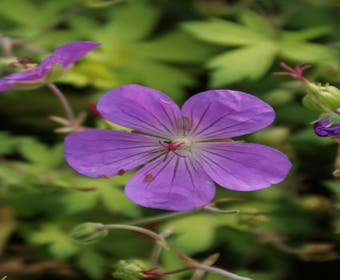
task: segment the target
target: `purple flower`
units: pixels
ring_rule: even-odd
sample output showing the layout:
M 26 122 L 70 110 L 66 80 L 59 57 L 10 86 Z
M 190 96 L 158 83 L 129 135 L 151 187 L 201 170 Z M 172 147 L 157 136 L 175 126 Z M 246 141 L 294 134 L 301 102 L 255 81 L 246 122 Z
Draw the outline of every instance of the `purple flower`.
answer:
M 81 42 L 74 42 L 66 44 L 58 48 L 48 57 L 43 60 L 38 66 L 34 67 L 23 62 L 24 61 L 18 62 L 23 65 L 24 71 L 22 72 L 10 74 L 0 79 L 0 92 L 11 90 L 27 90 L 36 88 L 48 83 L 58 78 L 74 63 L 90 51 L 98 47 L 98 43 L 87 41 Z
M 336 136 L 340 135 L 340 124 L 331 124 L 331 121 L 329 117 L 328 117 L 324 119 L 316 122 L 313 125 L 314 133 L 321 137 L 327 137 Z
M 263 145 L 238 142 L 233 142 L 230 138 L 259 130 L 269 125 L 274 120 L 274 111 L 270 106 L 257 98 L 242 92 L 227 90 L 212 90 L 199 93 L 186 101 L 181 110 L 169 97 L 156 90 L 138 85 L 126 85 L 110 91 L 99 100 L 98 110 L 103 117 L 120 125 L 134 129 L 130 132 L 94 129 L 70 134 L 65 140 L 65 157 L 70 166 L 80 173 L 92 177 L 108 177 L 122 174 L 126 171 L 144 165 L 127 183 L 125 193 L 133 202 L 146 207 L 173 210 L 189 210 L 200 207 L 210 202 L 215 194 L 214 181 L 225 188 L 238 191 L 249 191 L 258 190 L 280 182 L 285 178 L 291 166 L 290 162 L 284 154 L 272 148 Z

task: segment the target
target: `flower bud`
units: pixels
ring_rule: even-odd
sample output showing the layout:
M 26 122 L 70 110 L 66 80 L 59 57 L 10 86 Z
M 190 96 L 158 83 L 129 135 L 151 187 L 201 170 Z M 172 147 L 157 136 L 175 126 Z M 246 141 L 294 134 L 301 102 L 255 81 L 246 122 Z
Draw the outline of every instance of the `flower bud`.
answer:
M 313 123 L 313 127 L 315 134 L 316 134 L 321 137 L 326 137 L 339 136 L 340 134 L 340 115 L 333 113 L 329 114 L 322 114 L 320 119 L 317 121 Z
M 137 262 L 128 262 L 124 260 L 121 260 L 116 264 L 115 269 L 115 273 L 114 271 L 112 275 L 115 279 L 128 280 L 137 280 L 143 277 L 142 269 L 139 263 Z
M 340 90 L 337 88 L 328 84 L 325 85 L 325 86 L 313 84 L 315 83 L 307 82 L 308 89 L 308 93 L 303 99 L 303 104 L 308 108 L 312 110 L 324 112 L 330 112 L 334 111 L 340 107 Z
M 104 228 L 102 224 L 98 223 L 93 223 L 87 222 L 89 223 L 84 223 L 77 226 L 71 231 L 71 237 L 75 239 L 76 240 L 83 242 L 89 242 L 96 241 L 105 237 L 108 233 L 108 229 Z

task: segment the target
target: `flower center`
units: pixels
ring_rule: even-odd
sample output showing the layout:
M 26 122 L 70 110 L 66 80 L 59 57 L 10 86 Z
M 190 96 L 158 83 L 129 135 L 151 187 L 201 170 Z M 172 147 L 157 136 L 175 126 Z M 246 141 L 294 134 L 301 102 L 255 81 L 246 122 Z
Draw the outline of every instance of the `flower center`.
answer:
M 18 58 L 17 60 L 18 64 L 22 67 L 23 71 L 27 72 L 31 72 L 34 71 L 37 65 L 38 64 L 32 64 L 27 62 L 29 62 L 29 58 Z
M 187 137 L 179 137 L 172 140 L 167 140 L 159 141 L 160 145 L 165 148 L 165 160 L 170 152 L 171 152 L 180 157 L 185 157 L 185 153 L 184 155 L 183 152 L 178 153 L 180 152 L 178 151 L 184 150 L 191 151 L 191 150 L 193 143 L 192 139 L 191 139 Z

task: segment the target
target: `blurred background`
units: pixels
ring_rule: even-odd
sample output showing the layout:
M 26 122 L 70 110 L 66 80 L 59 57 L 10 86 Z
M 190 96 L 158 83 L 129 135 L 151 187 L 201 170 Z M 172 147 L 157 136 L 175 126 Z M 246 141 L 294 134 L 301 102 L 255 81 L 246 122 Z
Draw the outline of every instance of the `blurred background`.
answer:
M 137 83 L 158 89 L 166 93 L 180 105 L 191 95 L 208 89 L 225 88 L 244 91 L 259 97 L 273 106 L 277 114 L 275 123 L 266 129 L 241 139 L 266 144 L 281 150 L 289 156 L 294 166 L 289 176 L 283 183 L 261 191 L 246 193 L 239 193 L 218 188 L 221 209 L 239 209 L 242 213 L 235 215 L 198 213 L 144 225 L 152 230 L 161 231 L 171 227 L 175 229 L 169 240 L 172 250 L 161 254 L 159 271 L 167 271 L 183 267 L 183 263 L 176 255 L 177 249 L 199 261 L 214 253 L 220 253 L 216 266 L 257 280 L 304 279 L 340 279 L 339 209 L 340 183 L 332 175 L 337 146 L 333 139 L 316 137 L 310 123 L 318 118 L 318 114 L 303 107 L 300 101 L 307 91 L 304 85 L 287 77 L 273 75 L 273 71 L 280 71 L 279 63 L 283 61 L 291 65 L 301 62 L 313 65 L 305 74 L 310 81 L 340 85 L 339 51 L 340 43 L 340 2 L 335 0 L 121 0 L 0 0 L 0 39 L 13 38 L 13 54 L 17 57 L 24 57 L 33 63 L 39 62 L 57 47 L 68 42 L 86 40 L 101 42 L 101 47 L 86 56 L 58 81 L 58 85 L 66 95 L 77 114 L 87 112 L 85 124 L 89 126 L 106 127 L 106 123 L 92 115 L 87 104 L 96 101 L 106 91 L 126 83 Z M 50 115 L 64 116 L 59 103 L 46 87 L 31 91 L 15 91 L 0 93 L 0 278 L 7 275 L 7 280 L 24 279 L 113 279 L 112 274 L 119 260 L 141 260 L 147 269 L 153 267 L 149 260 L 153 241 L 135 233 L 117 230 L 95 243 L 83 244 L 72 239 L 69 233 L 73 227 L 83 222 L 122 223 L 167 212 L 143 208 L 132 203 L 123 195 L 123 187 L 131 174 L 107 179 L 90 179 L 75 173 L 66 165 L 63 155 L 63 135 L 52 132 L 60 126 L 49 119 Z M 0 73 L 5 76 L 14 70 L 8 66 L 13 60 L 0 48 Z M 167 277 L 167 279 L 191 279 L 192 271 Z M 226 279 L 212 274 L 207 274 L 204 279 L 213 280 Z

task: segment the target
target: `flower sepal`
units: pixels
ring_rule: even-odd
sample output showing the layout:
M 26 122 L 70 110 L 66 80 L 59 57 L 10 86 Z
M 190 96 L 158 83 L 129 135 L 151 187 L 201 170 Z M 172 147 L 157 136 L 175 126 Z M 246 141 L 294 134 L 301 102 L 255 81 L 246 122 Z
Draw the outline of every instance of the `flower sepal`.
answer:
M 302 100 L 304 105 L 308 108 L 315 111 L 327 112 L 331 112 L 335 110 L 340 107 L 340 90 L 337 88 L 328 84 L 324 85 L 307 82 L 308 92 L 306 96 Z
M 115 267 L 115 271 L 111 274 L 115 279 L 128 280 L 137 280 L 145 277 L 142 271 L 142 263 L 139 261 L 133 261 L 119 260 Z
M 108 233 L 108 229 L 102 227 L 102 224 L 98 223 L 94 223 L 88 222 L 87 223 L 83 223 L 75 227 L 71 232 L 71 237 L 79 241 L 84 243 L 97 241 L 105 237 Z
M 59 79 L 68 69 L 63 67 L 58 63 L 56 63 L 53 67 L 47 74 L 44 79 L 44 80 L 46 84 L 53 82 Z

